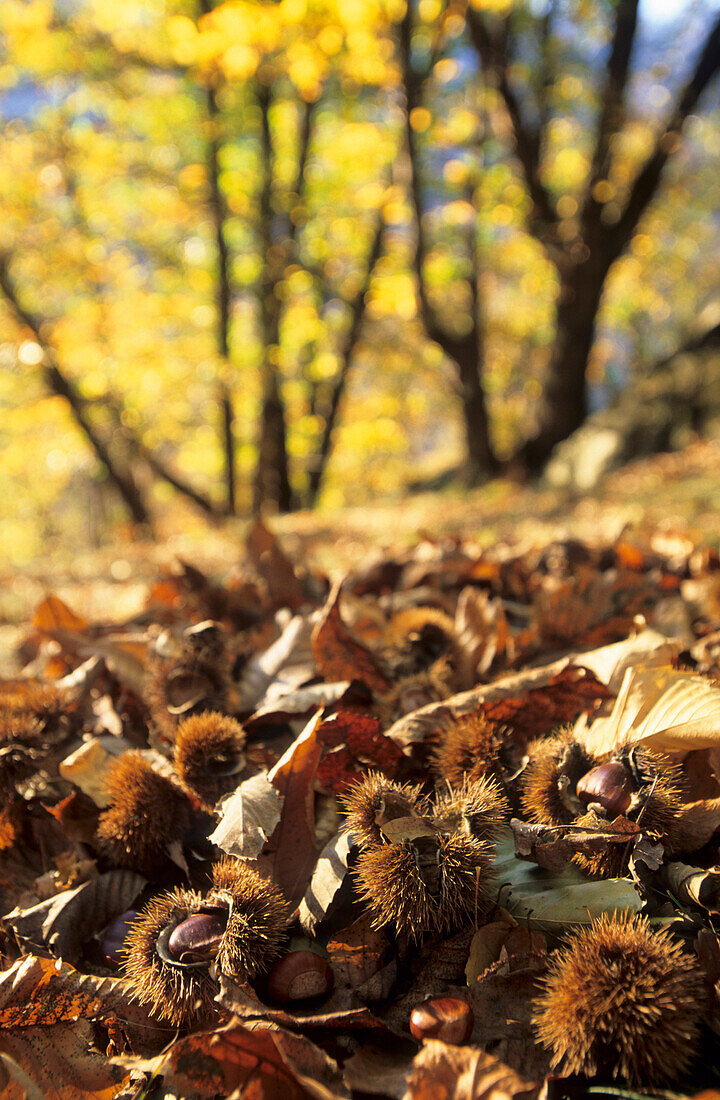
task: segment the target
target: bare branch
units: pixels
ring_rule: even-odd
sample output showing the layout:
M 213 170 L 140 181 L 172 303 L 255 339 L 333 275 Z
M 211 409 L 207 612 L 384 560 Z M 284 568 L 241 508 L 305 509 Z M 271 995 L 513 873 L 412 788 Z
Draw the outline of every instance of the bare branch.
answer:
M 549 193 L 541 182 L 539 171 L 542 136 L 539 128 L 533 128 L 525 120 L 519 99 L 510 81 L 507 42 L 506 38 L 501 39 L 491 31 L 479 11 L 469 6 L 467 12 L 467 23 L 471 39 L 485 72 L 492 77 L 504 102 L 510 119 L 517 153 L 534 209 L 534 219 L 542 225 L 544 232 L 553 229 L 558 221 Z
M 325 418 L 323 431 L 317 454 L 317 465 L 310 471 L 309 482 L 309 507 L 314 506 L 320 489 L 330 453 L 332 438 L 340 405 L 347 385 L 347 381 L 365 316 L 367 299 L 374 270 L 380 257 L 382 250 L 384 223 L 380 214 L 371 245 L 365 278 L 351 304 L 351 323 L 344 343 L 343 356 L 339 373 L 334 382 Z
M 692 76 L 679 96 L 669 122 L 658 138 L 653 151 L 636 178 L 624 211 L 616 225 L 608 227 L 609 250 L 613 260 L 620 255 L 657 190 L 665 164 L 679 146 L 682 127 L 710 82 L 720 69 L 720 16 L 718 16 L 709 31 Z
M 78 425 L 85 435 L 97 458 L 105 468 L 111 481 L 115 486 L 135 523 L 149 525 L 151 517 L 148 509 L 130 471 L 123 471 L 114 460 L 105 442 L 94 428 L 88 416 L 86 403 L 71 380 L 65 376 L 59 366 L 53 349 L 49 346 L 42 333 L 43 322 L 21 304 L 15 283 L 9 272 L 9 256 L 0 254 L 0 288 L 20 323 L 30 330 L 43 352 L 41 368 L 44 381 L 50 391 L 66 400 Z
M 625 95 L 629 72 L 630 61 L 637 25 L 639 0 L 618 0 L 616 21 L 610 55 L 607 66 L 605 87 L 602 98 L 602 107 L 598 118 L 596 139 L 589 181 L 590 192 L 595 183 L 607 174 L 611 138 L 622 129 L 625 119 Z

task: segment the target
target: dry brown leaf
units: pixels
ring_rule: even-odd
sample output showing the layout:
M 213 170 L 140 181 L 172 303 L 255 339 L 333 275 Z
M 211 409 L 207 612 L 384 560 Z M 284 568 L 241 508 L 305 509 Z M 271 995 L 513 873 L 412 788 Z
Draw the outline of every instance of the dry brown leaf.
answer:
M 311 644 L 314 618 L 306 615 L 295 615 L 269 647 L 251 659 L 243 669 L 238 687 L 243 709 L 249 711 L 271 702 L 276 703 L 285 695 L 289 694 L 314 677 L 316 669 Z
M 372 1044 L 366 1044 L 343 1063 L 343 1076 L 346 1084 L 354 1091 L 402 1100 L 406 1090 L 406 1079 L 411 1067 L 416 1048 L 414 1043 L 403 1043 L 393 1042 L 391 1050 Z
M 673 832 L 672 855 L 695 852 L 704 846 L 720 828 L 720 798 L 712 798 L 685 804 L 678 812 Z
M 213 1095 L 230 1096 L 237 1089 L 246 1100 L 308 1100 L 312 1097 L 345 1097 L 347 1093 L 334 1062 L 309 1040 L 275 1027 L 247 1027 L 235 1021 L 218 1031 L 196 1033 L 176 1042 L 167 1054 L 155 1060 L 155 1068 L 163 1074 L 165 1087 L 186 1100 L 202 1100 Z M 316 1083 L 323 1091 L 315 1090 Z
M 348 927 L 335 935 L 327 944 L 327 952 L 335 976 L 336 984 L 342 983 L 354 990 L 358 990 L 383 968 L 392 950 L 385 931 L 373 929 L 370 916 L 364 913 Z
M 583 739 L 590 752 L 600 757 L 621 746 L 643 746 L 659 753 L 674 753 L 683 755 L 695 750 L 720 747 L 720 688 L 701 676 L 666 666 L 628 669 L 611 714 L 594 722 Z
M 250 557 L 258 573 L 266 583 L 269 595 L 274 605 L 278 607 L 288 607 L 294 611 L 306 602 L 302 586 L 292 563 L 281 548 L 276 537 L 261 521 L 257 519 L 248 533 L 246 543 Z
M 289 901 L 297 905 L 304 896 L 317 861 L 317 850 L 315 836 L 314 784 L 322 749 L 317 733 L 322 717 L 322 711 L 318 711 L 310 720 L 302 732 L 266 777 L 283 799 L 281 819 L 259 860 L 260 870 L 267 871 Z
M 471 986 L 484 971 L 498 960 L 505 941 L 517 922 L 508 914 L 507 919 L 491 922 L 477 929 L 473 937 L 465 970 L 468 985 Z
M 493 598 L 487 591 L 468 586 L 462 590 L 458 599 L 455 615 L 455 627 L 460 645 L 467 653 L 470 667 L 484 677 L 495 661 L 504 655 L 511 641 L 511 634 L 502 602 L 498 597 Z
M 340 609 L 342 582 L 338 582 L 331 592 L 320 619 L 313 632 L 312 645 L 319 674 L 328 681 L 351 679 L 361 679 L 374 692 L 382 694 L 388 691 L 392 685 L 381 669 L 372 651 L 353 634 L 342 620 Z
M 97 876 L 75 889 L 65 891 L 33 907 L 8 913 L 3 919 L 3 924 L 14 931 L 21 941 L 34 946 L 46 946 L 58 957 L 74 965 L 79 962 L 83 944 L 109 924 L 113 918 L 129 908 L 146 883 L 144 877 L 126 870 L 115 870 Z
M 74 633 L 83 633 L 89 629 L 89 623 L 70 609 L 60 598 L 54 595 L 49 595 L 36 607 L 32 621 L 33 627 L 40 632 L 51 635 L 58 630 L 63 630 Z
M 347 881 L 348 871 L 348 862 L 352 841 L 348 832 L 341 832 L 330 840 L 321 852 L 316 864 L 305 896 L 299 908 L 299 918 L 304 928 L 312 933 L 328 914 L 343 884 Z
M 413 1062 L 408 1078 L 404 1100 L 536 1100 L 541 1085 L 524 1079 L 508 1066 L 475 1047 L 450 1046 L 437 1040 L 427 1040 Z
M 256 859 L 281 821 L 283 799 L 264 772 L 241 783 L 235 791 L 221 803 L 220 820 L 209 840 L 224 852 L 245 859 Z
M 83 1019 L 77 1022 L 60 1023 L 50 1027 L 38 1026 L 0 1031 L 0 1054 L 4 1055 L 3 1066 L 0 1070 L 0 1087 L 3 1100 L 29 1100 L 33 1095 L 44 1100 L 112 1100 L 126 1075 L 124 1070 L 112 1064 L 103 1053 L 92 1050 L 93 1033 L 90 1021 Z M 3 1069 L 15 1080 L 3 1082 Z M 13 1064 L 20 1069 L 21 1073 L 13 1074 Z M 26 1082 L 37 1091 L 32 1093 Z

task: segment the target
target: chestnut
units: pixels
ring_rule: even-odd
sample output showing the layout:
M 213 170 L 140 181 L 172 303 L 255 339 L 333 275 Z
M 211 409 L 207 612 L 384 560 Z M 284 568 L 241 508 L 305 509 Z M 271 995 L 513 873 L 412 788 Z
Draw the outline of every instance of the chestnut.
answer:
M 414 1008 L 410 1016 L 410 1031 L 417 1040 L 437 1039 L 452 1045 L 461 1045 L 467 1042 L 471 1036 L 474 1024 L 474 1016 L 471 1007 L 460 999 L 449 997 L 430 998 Z
M 610 761 L 590 769 L 577 783 L 576 794 L 583 805 L 598 804 L 605 810 L 610 819 L 625 814 L 630 807 L 635 787 L 632 774 L 626 766 L 619 761 Z
M 273 1000 L 284 1003 L 321 997 L 330 993 L 334 986 L 334 973 L 329 963 L 325 958 L 310 950 L 299 950 L 288 953 L 275 964 L 267 977 L 267 992 Z
M 170 955 L 179 961 L 193 961 L 212 960 L 217 952 L 226 928 L 228 912 L 218 911 L 194 913 L 175 926 L 168 937 L 167 946 Z

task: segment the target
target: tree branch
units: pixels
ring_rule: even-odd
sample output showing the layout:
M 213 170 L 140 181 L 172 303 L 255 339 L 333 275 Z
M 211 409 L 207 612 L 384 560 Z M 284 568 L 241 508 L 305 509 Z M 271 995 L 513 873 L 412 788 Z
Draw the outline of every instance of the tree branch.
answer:
M 415 131 L 412 125 L 412 112 L 421 105 L 423 85 L 428 73 L 420 75 L 413 71 L 411 57 L 412 19 L 412 6 L 409 2 L 399 28 L 400 57 L 406 104 L 405 115 L 406 144 L 410 167 L 409 192 L 416 223 L 416 242 L 414 264 L 416 275 L 418 306 L 422 321 L 429 338 L 443 346 L 445 334 L 438 325 L 428 298 L 424 276 L 424 267 L 427 254 L 427 248 L 423 224 L 423 209 L 419 168 L 419 149 Z
M 345 391 L 349 374 L 365 315 L 367 299 L 374 270 L 379 260 L 382 250 L 384 224 L 382 214 L 380 214 L 370 250 L 365 278 L 362 285 L 351 304 L 351 323 L 344 344 L 343 355 L 340 371 L 334 383 L 325 417 L 324 427 L 317 455 L 317 462 L 314 468 L 310 471 L 308 495 L 310 508 L 315 505 L 326 469 L 339 408 Z
M 708 34 L 692 75 L 679 97 L 669 122 L 657 139 L 654 150 L 640 171 L 632 187 L 624 212 L 616 224 L 608 227 L 609 250 L 613 259 L 618 257 L 633 234 L 640 219 L 657 190 L 665 164 L 678 147 L 683 124 L 696 105 L 699 98 L 720 68 L 720 16 L 718 16 Z
M 41 366 L 44 381 L 50 391 L 66 400 L 77 423 L 86 437 L 94 453 L 106 470 L 111 481 L 115 486 L 135 523 L 149 526 L 151 522 L 150 513 L 141 493 L 130 472 L 121 470 L 115 462 L 105 442 L 95 430 L 87 414 L 86 403 L 70 379 L 66 377 L 60 368 L 54 352 L 42 335 L 42 322 L 20 303 L 16 287 L 9 272 L 9 256 L 0 254 L 0 288 L 20 323 L 31 331 L 43 353 L 43 358 Z
M 507 40 L 500 41 L 489 29 L 480 12 L 469 6 L 466 15 L 470 37 L 481 63 L 487 74 L 491 75 L 504 102 L 510 119 L 517 154 L 534 208 L 534 220 L 542 226 L 544 233 L 551 230 L 557 225 L 557 218 L 551 198 L 541 181 L 539 172 L 542 137 L 541 130 L 530 127 L 525 121 L 519 99 L 510 81 L 508 59 Z
M 625 118 L 625 94 L 629 73 L 630 61 L 637 25 L 639 0 L 618 0 L 616 21 L 611 49 L 606 71 L 606 80 L 602 100 L 602 107 L 598 117 L 596 137 L 591 168 L 588 181 L 589 194 L 595 183 L 607 175 L 611 138 L 622 129 Z

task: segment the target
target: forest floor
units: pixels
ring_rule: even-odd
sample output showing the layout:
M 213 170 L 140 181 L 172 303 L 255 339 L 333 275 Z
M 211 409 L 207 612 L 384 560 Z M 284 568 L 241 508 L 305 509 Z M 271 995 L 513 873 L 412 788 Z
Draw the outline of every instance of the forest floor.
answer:
M 469 492 L 460 488 L 420 493 L 344 510 L 305 512 L 271 518 L 270 525 L 294 560 L 321 568 L 334 578 L 364 561 L 373 550 L 405 547 L 423 537 L 467 537 L 487 547 L 501 542 L 520 551 L 566 537 L 605 543 L 623 535 L 662 552 L 683 551 L 688 543 L 717 545 L 720 538 L 720 441 L 706 440 L 693 443 L 684 450 L 633 462 L 608 476 L 595 493 L 578 496 L 501 479 Z M 98 549 L 72 546 L 35 561 L 19 573 L 0 569 L 0 631 L 5 651 L 17 624 L 26 623 L 34 607 L 51 591 L 89 621 L 119 621 L 141 610 L 149 587 L 160 571 L 182 558 L 209 573 L 223 575 L 237 564 L 249 521 L 239 519 L 214 528 L 199 523 L 183 529 L 176 519 L 168 521 L 155 542 L 130 541 L 126 536 Z

